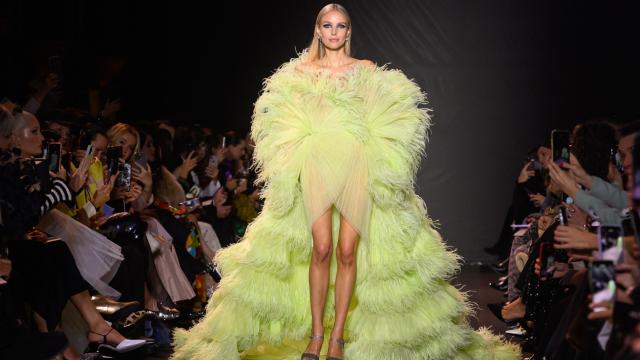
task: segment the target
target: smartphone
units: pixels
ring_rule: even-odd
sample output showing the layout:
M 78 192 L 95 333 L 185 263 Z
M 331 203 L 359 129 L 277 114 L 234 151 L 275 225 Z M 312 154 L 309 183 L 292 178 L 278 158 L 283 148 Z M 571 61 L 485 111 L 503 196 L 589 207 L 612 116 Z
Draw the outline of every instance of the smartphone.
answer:
M 92 157 L 93 155 L 93 146 L 92 144 L 88 144 L 85 151 L 85 156 Z
M 226 138 L 227 137 L 223 136 L 222 141 L 221 148 L 225 148 L 226 146 Z
M 559 221 L 560 225 L 567 225 L 568 223 L 567 211 L 565 206 L 560 206 L 559 209 Z
M 180 206 L 186 209 L 187 212 L 190 212 L 199 207 L 201 207 L 201 203 L 199 198 L 195 197 L 193 198 L 179 203 Z
M 598 260 L 618 262 L 621 260 L 623 245 L 623 235 L 621 226 L 609 225 L 601 225 L 598 230 L 599 258 Z
M 537 172 L 541 170 L 542 168 L 542 164 L 538 160 L 536 156 L 535 156 L 532 155 L 527 157 L 526 162 L 529 163 L 527 170 L 531 171 L 535 171 Z
M 56 142 L 47 144 L 47 155 L 49 162 L 49 171 L 54 173 L 58 173 L 60 169 L 61 161 L 61 143 L 54 143 Z
M 51 73 L 55 73 L 58 78 L 59 82 L 63 80 L 63 66 L 62 57 L 60 56 L 50 56 L 48 59 L 48 71 Z
M 618 171 L 622 174 L 624 174 L 624 167 L 621 156 L 620 152 L 618 150 L 617 146 L 611 149 L 611 161 L 615 166 Z
M 120 187 L 124 187 L 127 192 L 131 190 L 131 164 L 127 163 L 123 163 L 120 169 L 120 173 L 118 176 L 116 185 Z
M 539 238 L 538 227 L 538 223 L 539 222 L 536 221 L 532 222 L 528 229 L 528 232 L 530 241 L 534 242 Z
M 211 155 L 209 159 L 209 166 L 218 166 L 218 157 L 215 155 Z
M 555 250 L 552 243 L 546 242 L 540 242 L 539 251 L 539 257 L 541 261 L 540 279 L 547 279 L 552 276 L 552 272 L 551 268 L 555 265 L 556 260 L 555 255 Z
M 614 262 L 610 261 L 593 261 L 589 267 L 589 277 L 590 291 L 593 295 L 593 303 L 596 303 L 608 301 L 612 301 L 615 295 L 616 286 L 615 283 L 615 275 L 616 275 Z M 594 312 L 607 310 L 604 308 L 594 308 Z
M 111 175 L 116 173 L 119 169 L 120 161 L 121 156 L 122 158 L 122 146 L 109 146 L 107 149 L 107 155 L 106 153 L 107 158 L 108 172 L 107 176 L 105 180 L 108 182 Z
M 570 135 L 569 131 L 564 130 L 560 130 L 554 129 L 551 134 L 552 139 L 551 140 L 552 151 L 553 161 L 560 166 L 564 163 L 570 163 L 570 149 L 569 145 L 570 141 Z

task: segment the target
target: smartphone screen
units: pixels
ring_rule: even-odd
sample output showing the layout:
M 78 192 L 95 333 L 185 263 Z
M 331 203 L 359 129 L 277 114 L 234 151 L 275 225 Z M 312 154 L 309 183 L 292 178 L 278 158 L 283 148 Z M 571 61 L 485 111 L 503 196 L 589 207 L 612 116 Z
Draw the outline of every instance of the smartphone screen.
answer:
M 120 160 L 122 156 L 122 146 L 109 146 L 107 149 L 107 154 L 108 174 L 106 180 L 108 181 L 109 177 L 117 172 L 119 168 Z
M 563 130 L 558 130 L 556 129 L 552 131 L 552 137 L 551 141 L 553 161 L 560 166 L 564 163 L 570 163 L 570 151 L 569 147 L 570 139 L 570 135 L 569 131 Z
M 541 259 L 541 263 L 540 278 L 543 279 L 547 279 L 552 276 L 552 272 L 551 267 L 555 266 L 555 252 L 552 243 L 546 242 L 541 242 L 539 250 L 539 258 Z
M 613 300 L 615 293 L 615 275 L 616 275 L 614 262 L 610 261 L 594 261 L 590 264 L 589 271 L 589 276 L 590 290 L 593 295 L 593 303 L 596 303 Z M 604 308 L 595 308 L 594 312 L 607 310 Z
M 607 226 L 601 225 L 598 231 L 599 253 L 600 260 L 618 262 L 621 260 L 623 241 L 623 237 L 622 228 L 619 226 Z
M 568 224 L 568 220 L 566 208 L 565 206 L 560 206 L 559 209 L 559 221 L 560 225 L 566 225 Z
M 61 160 L 61 143 L 49 143 L 47 147 L 47 154 L 49 161 L 49 171 L 54 173 L 58 173 L 60 168 Z
M 125 191 L 130 191 L 131 187 L 131 164 L 127 163 L 124 163 L 121 168 L 120 174 L 118 176 L 116 185 L 123 187 L 127 190 Z
M 218 166 L 218 157 L 215 155 L 211 155 L 209 159 L 209 165 L 212 166 Z

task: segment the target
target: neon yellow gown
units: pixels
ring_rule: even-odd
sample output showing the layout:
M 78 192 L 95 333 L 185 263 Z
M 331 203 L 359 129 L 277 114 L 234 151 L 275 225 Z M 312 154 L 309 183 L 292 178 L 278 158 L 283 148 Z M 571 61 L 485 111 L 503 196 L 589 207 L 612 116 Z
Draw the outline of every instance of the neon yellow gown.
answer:
M 265 82 L 263 92 L 255 105 L 251 134 L 256 144 L 254 155 L 265 200 L 264 209 L 250 225 L 242 241 L 219 252 L 216 258 L 223 274 L 220 286 L 208 304 L 206 317 L 189 331 L 176 330 L 174 359 L 299 359 L 311 330 L 308 272 L 312 247 L 311 226 L 316 218 L 333 205 L 334 250 L 339 227 L 339 213 L 343 214 L 361 235 L 357 251 L 357 279 L 345 329 L 345 360 L 398 359 L 515 359 L 520 357 L 517 348 L 484 330 L 476 332 L 465 322 L 472 309 L 465 296 L 446 281 L 459 270 L 458 256 L 446 247 L 427 215 L 423 200 L 413 190 L 414 180 L 424 149 L 430 118 L 421 89 L 400 71 L 358 64 L 338 79 L 328 72 L 299 70 L 300 56 L 285 64 Z M 328 334 L 333 324 L 334 311 L 333 290 L 336 268 L 334 255 L 331 267 L 331 280 L 324 322 Z

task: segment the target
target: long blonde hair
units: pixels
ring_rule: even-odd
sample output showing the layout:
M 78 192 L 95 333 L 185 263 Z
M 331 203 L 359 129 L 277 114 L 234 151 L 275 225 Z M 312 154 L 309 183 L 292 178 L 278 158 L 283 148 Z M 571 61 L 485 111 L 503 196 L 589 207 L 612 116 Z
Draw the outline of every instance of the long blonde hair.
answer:
M 347 21 L 347 25 L 352 35 L 351 19 L 348 12 L 344 6 L 336 3 L 332 3 L 323 7 L 318 14 L 316 20 L 313 32 L 313 37 L 311 43 L 308 48 L 308 54 L 306 60 L 308 62 L 312 62 L 323 58 L 326 53 L 324 46 L 317 36 L 316 27 L 320 25 L 321 18 L 331 11 L 337 11 L 344 15 Z M 346 41 L 344 46 L 346 55 L 351 56 L 351 41 Z

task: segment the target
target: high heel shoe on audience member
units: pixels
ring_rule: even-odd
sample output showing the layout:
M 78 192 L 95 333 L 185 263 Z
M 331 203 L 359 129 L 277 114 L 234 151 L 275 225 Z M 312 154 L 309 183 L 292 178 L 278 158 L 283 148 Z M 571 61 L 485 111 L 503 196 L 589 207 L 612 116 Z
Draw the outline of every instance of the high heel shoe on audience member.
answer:
M 505 322 L 504 318 L 502 316 L 502 309 L 504 305 L 504 303 L 491 303 L 486 305 L 489 309 L 500 321 Z
M 94 334 L 98 335 L 103 337 L 102 341 L 90 342 L 91 345 L 96 346 L 97 353 L 102 351 L 100 350 L 106 349 L 118 353 L 124 353 L 129 352 L 135 350 L 144 346 L 147 342 L 146 340 L 138 339 L 125 339 L 116 345 L 109 344 L 107 340 L 107 336 L 113 331 L 113 327 L 105 334 L 103 334 L 92 331 L 89 331 L 87 335 Z
M 490 281 L 489 286 L 495 289 L 500 291 L 504 291 L 507 290 L 508 286 L 506 281 L 504 282 L 491 282 Z
M 502 276 L 507 275 L 508 271 L 508 261 L 506 265 L 501 262 L 502 263 L 494 264 L 490 264 L 489 267 L 494 271 L 500 275 Z
M 103 296 L 101 295 L 95 295 L 91 297 L 91 300 L 99 312 L 104 315 L 112 315 L 119 311 L 128 307 L 140 306 L 140 303 L 137 301 L 123 302 L 119 302 Z
M 164 321 L 168 321 L 175 320 L 179 318 L 180 318 L 181 314 L 178 310 L 174 309 L 159 309 L 158 311 L 150 310 L 145 310 L 147 314 L 151 314 L 156 316 L 159 319 Z

